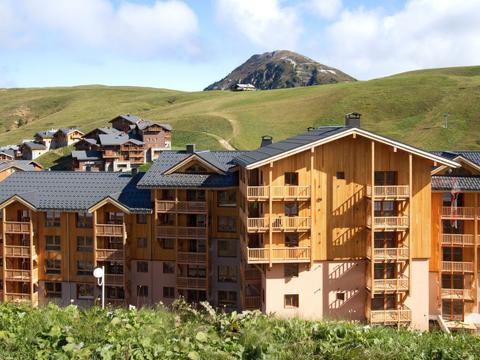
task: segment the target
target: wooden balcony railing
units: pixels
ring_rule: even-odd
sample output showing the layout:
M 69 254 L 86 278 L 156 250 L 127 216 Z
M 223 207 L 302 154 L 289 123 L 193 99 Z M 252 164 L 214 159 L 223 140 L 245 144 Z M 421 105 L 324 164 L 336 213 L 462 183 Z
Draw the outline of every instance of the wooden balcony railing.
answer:
M 294 263 L 299 262 L 310 262 L 311 247 L 283 247 L 281 248 L 271 248 L 272 260 L 271 258 L 272 263 L 286 263 L 290 262 Z M 270 248 L 247 248 L 247 252 L 248 256 L 247 262 L 251 264 L 258 263 L 270 263 Z
M 409 251 L 408 247 L 390 248 L 373 248 L 373 254 L 372 251 L 371 245 L 372 244 L 368 243 L 367 250 L 367 257 L 373 260 L 409 260 Z
M 30 246 L 24 246 L 8 245 L 4 245 L 5 252 L 5 256 L 8 257 L 29 258 L 31 255 Z
M 157 228 L 157 238 L 175 238 L 198 239 L 205 239 L 207 236 L 207 231 L 206 227 L 194 227 L 172 226 L 168 226 L 158 225 Z
M 96 224 L 96 235 L 98 236 L 119 237 L 123 237 L 125 233 L 125 226 L 122 224 Z
M 409 221 L 407 216 L 390 216 L 386 217 L 376 216 L 373 219 L 373 228 L 379 229 L 390 230 L 398 230 L 407 229 L 409 226 Z M 371 216 L 367 216 L 367 226 L 372 228 L 372 220 Z
M 29 234 L 31 231 L 30 222 L 7 221 L 6 221 L 4 222 L 5 228 L 5 233 L 16 234 Z
M 247 196 L 248 200 L 264 200 L 268 199 L 271 194 L 273 200 L 294 199 L 306 199 L 310 198 L 311 194 L 310 190 L 310 186 L 248 186 L 247 189 Z
M 124 275 L 122 274 L 107 274 L 109 273 L 105 274 L 105 284 L 108 285 L 123 285 L 124 281 Z
M 247 310 L 251 310 L 260 309 L 261 305 L 260 296 L 245 296 L 245 307 Z
M 289 217 L 277 217 L 272 219 L 272 231 L 305 231 L 310 229 L 311 225 L 311 221 L 310 217 Z
M 207 286 L 207 282 L 206 278 L 181 277 L 177 277 L 177 288 L 190 289 L 196 289 L 205 290 Z
M 403 276 L 398 278 L 388 279 L 373 279 L 373 285 L 371 279 L 368 279 L 368 286 L 372 292 L 386 292 L 405 291 L 409 291 L 409 279 Z
M 11 269 L 5 269 L 4 273 L 5 275 L 5 280 L 18 281 L 30 281 L 34 278 L 33 273 L 31 270 Z
M 109 150 L 104 150 L 103 153 L 103 157 L 114 158 L 121 156 L 119 155 L 121 154 L 117 151 Z
M 372 197 L 386 199 L 405 199 L 409 197 L 409 185 L 383 186 L 372 186 L 368 185 L 367 188 L 367 196 Z M 372 187 L 373 189 L 373 195 L 372 192 Z
M 261 232 L 268 231 L 269 229 L 269 218 L 267 217 L 262 217 L 260 218 L 247 218 L 247 231 L 250 232 Z
M 451 246 L 473 246 L 475 243 L 474 239 L 474 235 L 470 234 L 442 234 L 441 241 L 442 241 L 442 245 Z
M 475 298 L 473 298 L 473 293 L 471 289 L 450 289 L 442 288 L 441 291 L 441 298 L 443 299 L 464 300 L 471 301 Z
M 402 309 L 388 310 L 369 310 L 367 314 L 368 320 L 373 324 L 383 324 L 396 323 L 411 322 L 411 310 L 406 307 Z
M 473 262 L 466 262 L 446 261 L 442 261 L 441 263 L 442 267 L 442 271 L 449 272 L 470 272 L 468 273 L 474 272 L 473 267 L 474 269 Z
M 178 263 L 191 264 L 205 264 L 207 260 L 207 255 L 206 253 L 196 252 L 183 252 L 179 251 L 178 253 L 177 251 L 177 259 L 176 259 Z
M 96 249 L 96 253 L 97 261 L 123 261 L 124 259 L 124 251 L 121 249 Z
M 474 207 L 442 207 L 442 211 L 441 216 L 442 218 L 453 219 L 474 219 L 476 214 L 475 209 Z
M 30 303 L 32 299 L 31 298 L 29 293 L 12 293 L 6 292 L 5 295 L 5 302 L 18 303 Z
M 199 201 L 182 201 L 174 202 L 176 201 L 157 200 L 157 211 L 160 213 L 176 212 L 179 213 L 207 213 L 207 203 Z

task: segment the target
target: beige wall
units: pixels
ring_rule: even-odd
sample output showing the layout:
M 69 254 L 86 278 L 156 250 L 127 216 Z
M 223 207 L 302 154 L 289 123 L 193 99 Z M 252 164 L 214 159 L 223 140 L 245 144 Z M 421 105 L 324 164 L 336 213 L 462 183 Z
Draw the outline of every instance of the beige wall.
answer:
M 412 327 L 419 330 L 428 330 L 429 320 L 429 260 L 412 260 L 411 264 L 412 268 L 411 291 L 405 302 L 406 306 L 410 308 L 412 312 Z

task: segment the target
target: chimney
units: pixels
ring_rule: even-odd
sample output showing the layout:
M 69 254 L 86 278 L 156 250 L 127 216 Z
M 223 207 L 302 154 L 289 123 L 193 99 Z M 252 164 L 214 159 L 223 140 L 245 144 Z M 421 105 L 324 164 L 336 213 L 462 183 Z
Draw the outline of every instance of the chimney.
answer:
M 361 114 L 359 113 L 353 112 L 345 115 L 345 126 L 354 127 L 360 127 L 360 122 Z
M 131 175 L 134 176 L 138 174 L 138 169 L 137 167 L 133 167 L 132 169 L 131 167 Z
M 187 144 L 186 147 L 186 152 L 192 154 L 190 153 L 194 153 L 195 151 L 195 146 L 196 148 L 195 144 Z
M 312 127 L 307 127 L 307 131 L 310 132 L 314 130 L 316 128 Z
M 272 136 L 267 135 L 263 135 L 261 139 L 261 143 L 260 147 L 262 147 L 267 146 L 272 144 L 272 140 L 273 140 Z

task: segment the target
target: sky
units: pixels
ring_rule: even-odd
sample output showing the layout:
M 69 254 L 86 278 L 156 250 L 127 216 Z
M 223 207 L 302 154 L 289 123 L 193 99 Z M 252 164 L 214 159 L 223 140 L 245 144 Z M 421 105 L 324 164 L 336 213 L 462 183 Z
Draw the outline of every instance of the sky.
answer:
M 92 84 L 146 86 L 191 91 L 200 90 L 223 77 L 254 54 L 283 49 L 295 51 L 324 64 L 340 69 L 358 79 L 366 80 L 411 70 L 425 68 L 472 65 L 480 65 L 480 0 L 212 0 L 0 0 L 0 87 L 25 87 L 68 86 Z

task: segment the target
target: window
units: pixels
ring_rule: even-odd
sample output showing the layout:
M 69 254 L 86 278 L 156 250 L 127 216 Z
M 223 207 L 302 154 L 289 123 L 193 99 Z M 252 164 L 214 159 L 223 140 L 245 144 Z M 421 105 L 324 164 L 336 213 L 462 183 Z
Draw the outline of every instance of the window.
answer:
M 238 305 L 237 304 L 237 292 L 235 291 L 218 291 L 218 305 L 220 306 L 224 306 L 229 307 Z
M 170 213 L 161 213 L 163 214 L 159 214 L 158 221 L 159 225 L 162 225 L 171 226 L 175 225 L 175 215 Z
M 343 301 L 345 301 L 345 292 L 337 292 L 336 295 L 336 300 Z
M 371 307 L 372 310 L 391 310 L 396 308 L 396 301 L 395 294 L 376 294 L 372 300 Z
M 397 247 L 396 240 L 397 234 L 394 232 L 375 232 L 374 235 L 374 247 L 377 248 L 395 248 Z
M 148 293 L 149 291 L 148 286 L 144 285 L 137 285 L 137 297 L 148 297 Z
M 45 238 L 46 243 L 45 247 L 47 251 L 60 251 L 61 249 L 61 245 L 60 236 L 56 236 L 48 235 Z
M 287 247 L 298 247 L 299 243 L 299 234 L 297 233 L 285 233 L 285 237 L 284 239 L 286 248 Z
M 298 186 L 298 173 L 294 172 L 286 172 L 284 178 L 285 185 L 296 186 Z
M 45 262 L 45 273 L 48 274 L 61 274 L 61 260 L 57 259 L 46 259 Z
M 194 164 L 189 167 L 185 169 L 185 173 L 208 173 L 208 170 L 204 167 L 198 164 Z
M 457 193 L 456 198 L 449 192 L 445 192 L 447 193 L 443 193 L 443 206 L 464 206 L 464 194 L 462 193 Z
M 186 197 L 187 201 L 204 201 L 206 200 L 205 191 L 203 190 L 194 190 L 190 189 L 186 191 Z
M 93 238 L 89 236 L 77 236 L 77 251 L 80 252 L 92 252 L 93 250 Z
M 394 279 L 396 276 L 396 264 L 394 263 L 375 263 L 374 266 L 374 278 L 377 279 Z
M 236 218 L 231 216 L 218 216 L 218 231 L 221 232 L 236 232 Z
M 45 226 L 48 227 L 59 227 L 60 225 L 60 214 L 59 212 L 51 211 L 47 211 L 45 214 Z
M 393 171 L 375 171 L 374 178 L 375 187 L 376 186 L 389 186 L 396 185 L 397 183 L 397 172 Z
M 136 220 L 137 224 L 147 224 L 147 214 L 137 214 L 136 216 Z
M 298 216 L 298 204 L 295 202 L 291 202 L 289 203 L 285 203 L 284 207 L 285 215 L 288 216 Z
M 291 307 L 298 308 L 299 306 L 299 295 L 297 294 L 286 294 L 284 297 L 284 304 L 285 308 L 293 308 Z
M 139 237 L 141 238 L 137 238 L 137 248 L 147 248 L 147 239 L 143 237 Z
M 149 271 L 148 268 L 148 262 L 144 261 L 137 261 L 137 272 L 146 273 Z
M 161 238 L 163 239 L 160 239 L 160 246 L 164 249 L 174 249 L 174 239 L 165 238 Z
M 236 190 L 224 190 L 222 191 L 218 191 L 217 194 L 217 206 L 220 207 L 236 207 L 237 202 L 236 199 Z
M 218 269 L 218 282 L 236 283 L 237 281 L 237 268 L 234 266 L 223 265 L 219 265 L 217 269 Z
M 77 299 L 93 299 L 94 297 L 94 285 L 92 284 L 77 284 Z
M 237 255 L 237 240 L 235 239 L 226 239 L 220 240 L 221 239 L 217 240 L 217 256 L 220 257 L 236 257 Z
M 443 220 L 442 222 L 442 226 L 443 234 L 464 234 L 464 221 L 456 219 L 454 220 Z
M 187 277 L 200 278 L 205 278 L 206 276 L 206 269 L 204 266 L 196 265 L 187 265 Z
M 284 276 L 289 278 L 290 277 L 298 277 L 299 273 L 299 265 L 297 264 L 284 264 Z
M 443 255 L 443 261 L 463 261 L 463 249 L 460 247 L 446 247 L 442 249 Z
M 166 274 L 174 274 L 175 272 L 175 264 L 172 262 L 163 262 L 163 273 Z
M 175 200 L 175 191 L 172 189 L 162 189 L 161 192 L 161 199 L 164 200 Z
M 76 213 L 76 220 L 77 228 L 92 228 L 93 226 L 93 214 L 91 213 L 86 212 Z
M 173 287 L 163 287 L 163 297 L 166 298 L 174 298 L 175 296 L 175 288 Z
M 29 211 L 24 209 L 22 210 L 18 210 L 17 213 L 17 220 L 22 222 L 26 222 L 30 221 Z
M 388 217 L 389 216 L 397 216 L 397 213 L 394 201 L 375 201 L 374 206 L 374 215 L 377 216 L 384 216 Z
M 336 172 L 336 177 L 338 180 L 343 179 L 345 179 L 345 173 L 343 171 L 340 171 Z
M 90 261 L 86 261 L 78 260 L 77 263 L 77 275 L 84 276 L 93 274 L 93 263 Z
M 62 294 L 62 283 L 60 282 L 45 282 L 45 296 L 49 298 L 61 298 Z
M 107 215 L 107 223 L 110 224 L 123 224 L 123 215 L 125 215 L 121 212 L 108 212 Z
M 106 297 L 107 299 L 118 300 L 122 300 L 125 298 L 124 291 L 123 287 L 115 286 L 106 286 Z
M 464 278 L 462 274 L 442 274 L 442 288 L 449 289 L 463 289 L 464 287 Z
M 448 300 L 442 300 L 442 316 L 448 320 L 463 320 L 464 309 L 464 305 L 462 301 Z

